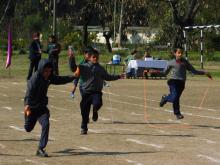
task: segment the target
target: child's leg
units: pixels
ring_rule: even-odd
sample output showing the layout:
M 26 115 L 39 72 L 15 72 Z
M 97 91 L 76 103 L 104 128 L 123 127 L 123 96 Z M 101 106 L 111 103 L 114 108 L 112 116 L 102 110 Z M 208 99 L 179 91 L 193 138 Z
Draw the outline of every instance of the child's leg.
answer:
M 37 119 L 36 111 L 35 113 L 33 110 L 29 116 L 26 116 L 25 114 L 24 118 L 25 120 L 24 127 L 27 132 L 31 132 L 33 129 L 36 123 Z
M 102 99 L 102 93 L 100 92 L 101 93 L 96 93 L 92 95 L 92 101 L 93 107 L 93 111 L 97 111 L 101 108 L 103 104 Z
M 102 100 L 102 93 L 100 92 L 101 93 L 97 93 L 93 94 L 92 100 L 93 108 L 93 116 L 92 117 L 93 121 L 97 121 L 98 119 L 98 111 L 101 107 L 103 105 Z
M 38 118 L 38 120 L 42 128 L 40 140 L 39 147 L 39 149 L 44 149 L 46 146 L 48 141 L 49 131 L 50 124 L 49 123 L 49 119 L 50 115 L 49 112 L 47 112 L 45 113 Z
M 177 96 L 177 85 L 175 81 L 173 80 L 169 81 L 168 83 L 170 90 L 170 94 L 165 97 L 166 102 L 171 102 L 172 103 L 176 100 Z
M 176 84 L 176 88 L 177 94 L 175 101 L 173 102 L 173 106 L 174 114 L 177 115 L 181 114 L 180 109 L 180 104 L 179 103 L 181 95 L 185 87 L 185 83 L 178 82 L 180 83 Z
M 82 118 L 81 129 L 87 131 L 88 129 L 87 125 L 89 121 L 89 116 L 91 104 L 92 103 L 91 100 L 92 95 L 90 94 L 86 94 L 84 93 L 82 97 L 82 99 L 80 103 L 81 112 Z

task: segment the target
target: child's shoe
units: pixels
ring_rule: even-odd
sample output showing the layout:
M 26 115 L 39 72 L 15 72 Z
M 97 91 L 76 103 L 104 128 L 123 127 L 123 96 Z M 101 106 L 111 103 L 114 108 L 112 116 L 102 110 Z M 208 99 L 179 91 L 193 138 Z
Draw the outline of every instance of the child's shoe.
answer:
M 86 135 L 87 134 L 87 130 L 83 129 L 81 129 L 81 135 Z
M 73 98 L 75 97 L 74 92 L 71 92 L 70 96 Z
M 37 156 L 42 157 L 48 157 L 48 155 L 46 151 L 42 149 L 38 149 L 36 153 Z
M 185 117 L 181 114 L 176 114 L 176 118 L 177 120 L 182 119 Z
M 167 95 L 163 95 L 159 104 L 160 107 L 163 107 L 166 103 L 167 102 L 165 98 L 166 96 Z
M 98 119 L 98 112 L 95 110 L 93 110 L 93 114 L 92 118 L 95 123 Z

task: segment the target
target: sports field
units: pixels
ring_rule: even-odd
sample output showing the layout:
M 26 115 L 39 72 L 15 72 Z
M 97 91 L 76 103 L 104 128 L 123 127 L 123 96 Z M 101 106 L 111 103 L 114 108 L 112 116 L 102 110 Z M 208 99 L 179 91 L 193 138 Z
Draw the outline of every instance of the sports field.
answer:
M 99 120 L 95 123 L 90 120 L 88 135 L 80 135 L 80 129 L 81 117 L 79 107 L 80 97 L 78 89 L 75 100 L 70 97 L 70 91 L 72 84 L 57 86 L 50 86 L 48 95 L 49 97 L 49 108 L 51 113 L 50 124 L 50 139 L 46 149 L 50 157 L 48 158 L 40 158 L 35 156 L 39 138 L 40 131 L 40 127 L 38 123 L 32 133 L 26 133 L 23 128 L 23 98 L 25 93 L 26 85 L 25 80 L 13 78 L 0 78 L 0 165 L 58 165 L 62 164 L 87 165 L 174 165 L 201 165 L 220 164 L 220 100 L 219 96 L 220 90 L 220 80 L 215 80 L 211 81 L 204 77 L 189 77 L 185 89 L 181 98 L 181 109 L 185 119 L 177 121 L 172 113 L 170 104 L 166 104 L 163 108 L 159 108 L 158 104 L 162 95 L 168 93 L 168 88 L 165 80 L 122 80 L 111 82 L 109 88 L 104 88 L 103 95 L 103 100 L 104 104 L 102 108 L 99 112 Z

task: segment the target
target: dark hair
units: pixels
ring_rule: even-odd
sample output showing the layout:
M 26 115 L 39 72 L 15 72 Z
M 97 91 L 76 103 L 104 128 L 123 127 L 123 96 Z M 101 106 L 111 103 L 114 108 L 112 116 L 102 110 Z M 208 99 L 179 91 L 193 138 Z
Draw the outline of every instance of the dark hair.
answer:
M 50 35 L 49 38 L 50 38 L 54 41 L 56 42 L 57 39 L 55 35 Z
M 44 69 L 47 68 L 53 68 L 53 66 L 51 62 L 49 62 L 44 65 Z
M 93 48 L 92 55 L 99 56 L 99 51 L 95 49 L 94 50 Z
M 174 52 L 175 54 L 178 50 L 182 51 L 184 50 L 180 47 L 176 47 L 178 48 L 174 48 Z
M 91 54 L 92 54 L 92 53 L 94 49 L 90 46 L 86 47 L 84 50 L 84 54 L 88 53 Z
M 32 38 L 34 38 L 38 37 L 39 39 L 40 33 L 39 32 L 35 32 L 32 34 Z

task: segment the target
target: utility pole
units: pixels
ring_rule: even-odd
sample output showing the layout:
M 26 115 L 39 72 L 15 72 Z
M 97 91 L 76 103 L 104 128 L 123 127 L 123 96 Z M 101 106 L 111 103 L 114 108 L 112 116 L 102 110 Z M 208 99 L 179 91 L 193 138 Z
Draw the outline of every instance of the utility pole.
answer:
M 117 0 L 115 0 L 114 3 L 114 15 L 113 13 L 114 17 L 114 40 L 113 40 L 115 45 L 116 41 L 116 6 Z
M 123 17 L 123 12 L 124 0 L 122 0 L 121 5 L 120 19 L 119 28 L 119 47 L 121 47 L 121 41 L 122 39 L 121 40 L 122 30 L 122 23 L 123 19 L 122 21 Z
M 56 26 L 57 22 L 56 15 L 56 0 L 53 0 L 53 35 L 56 36 Z

